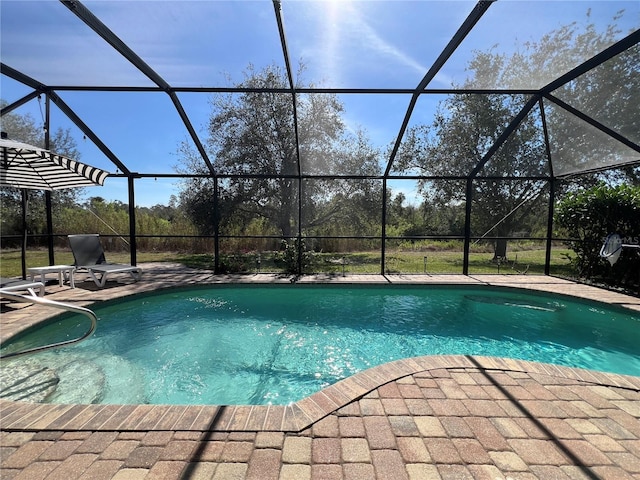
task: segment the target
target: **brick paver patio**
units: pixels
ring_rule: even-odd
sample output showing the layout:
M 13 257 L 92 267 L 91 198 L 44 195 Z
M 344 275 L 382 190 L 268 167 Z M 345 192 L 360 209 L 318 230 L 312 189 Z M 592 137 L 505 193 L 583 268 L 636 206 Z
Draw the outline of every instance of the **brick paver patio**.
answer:
M 436 356 L 399 360 L 358 374 L 290 406 L 173 406 L 55 405 L 0 401 L 0 478 L 5 479 L 276 479 L 473 479 L 477 480 L 588 479 L 640 479 L 640 378 L 616 375 L 499 358 L 455 356 Z M 181 281 L 229 281 L 178 269 L 163 270 L 161 266 L 145 266 L 157 269 L 155 276 L 130 286 L 110 286 L 103 290 L 89 290 L 84 282 L 76 290 L 47 286 L 51 298 L 82 303 L 170 284 L 183 274 Z M 596 298 L 596 293 L 610 301 L 639 309 L 640 300 L 547 277 L 508 276 L 460 277 L 463 282 L 473 281 L 559 291 Z M 3 338 L 48 315 L 35 305 L 2 313 Z M 424 283 L 428 278 L 396 277 L 396 281 Z

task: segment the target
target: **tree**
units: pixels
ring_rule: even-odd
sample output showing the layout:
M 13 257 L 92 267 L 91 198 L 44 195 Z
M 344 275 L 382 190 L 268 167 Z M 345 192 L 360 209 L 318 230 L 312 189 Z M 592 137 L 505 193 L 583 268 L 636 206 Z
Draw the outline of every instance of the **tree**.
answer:
M 459 94 L 450 96 L 440 103 L 433 124 L 415 126 L 408 130 L 396 158 L 397 168 L 412 169 L 423 174 L 443 177 L 468 176 L 480 165 L 479 177 L 524 177 L 547 176 L 551 174 L 545 150 L 541 113 L 538 108 L 533 108 L 507 140 L 482 167 L 481 161 L 509 123 L 530 99 L 528 95 Z M 469 77 L 462 83 L 461 88 L 521 88 L 542 72 L 564 72 L 611 44 L 618 33 L 614 25 L 599 33 L 592 23 L 581 34 L 573 24 L 558 29 L 542 37 L 540 41 L 525 44 L 523 49 L 509 56 L 492 52 L 477 52 L 468 65 Z M 532 231 L 540 228 L 546 217 L 544 198 L 547 190 L 545 181 L 478 179 L 473 181 L 472 236 L 508 237 L 516 230 Z M 619 108 L 626 112 L 612 128 L 630 127 L 629 118 L 637 109 L 637 101 L 628 101 L 640 88 L 637 73 L 638 48 L 629 54 L 616 57 L 597 69 L 572 82 L 557 93 L 576 106 L 591 105 L 594 110 L 602 110 L 606 103 L 607 119 Z M 571 152 L 575 165 L 582 166 L 596 155 L 604 155 L 601 149 L 578 149 L 589 133 L 577 137 L 572 115 L 559 107 L 554 107 L 545 112 L 555 144 Z M 466 200 L 464 182 L 442 179 L 421 181 L 420 187 L 426 201 L 436 206 L 457 205 Z M 494 244 L 495 258 L 506 256 L 506 239 L 497 239 Z M 612 90 L 622 92 L 620 99 L 609 98 Z M 552 149 L 560 161 L 570 161 L 560 156 L 561 148 Z M 595 103 L 590 98 L 595 92 L 601 92 Z
M 640 47 L 636 45 L 552 92 L 553 96 L 636 143 L 640 143 L 640 117 L 637 106 L 640 101 L 640 77 L 637 72 L 640 61 Z M 598 169 L 613 165 L 622 165 L 638 158 L 638 153 L 590 126 L 554 104 L 548 102 L 546 110 L 554 169 L 557 173 L 571 172 L 580 169 Z M 563 27 L 545 37 L 537 44 L 532 44 L 530 65 L 526 73 L 549 68 L 549 63 L 577 64 L 589 57 L 591 53 L 605 49 L 619 39 L 622 32 L 616 27 L 616 21 L 623 15 L 622 10 L 613 19 L 611 24 L 602 32 L 598 32 L 593 23 L 588 24 L 582 33 L 576 33 L 575 24 Z M 596 186 L 600 181 L 638 183 L 640 167 L 627 166 L 589 177 L 584 177 L 581 183 L 582 187 Z M 590 21 L 590 10 L 586 15 Z
M 506 126 L 527 101 L 526 97 L 514 95 L 466 95 L 452 95 L 440 105 L 433 125 L 415 127 L 407 132 L 407 138 L 397 160 L 401 168 L 416 169 L 427 175 L 449 177 L 453 175 L 466 176 L 480 163 L 488 149 L 495 142 Z M 499 180 L 491 179 L 474 181 L 473 201 L 472 234 L 478 236 L 506 237 L 523 223 L 539 205 L 543 186 L 541 182 L 522 180 Z M 482 175 L 489 177 L 542 175 L 546 170 L 543 138 L 538 131 L 536 117 L 528 117 L 482 169 Z M 465 202 L 466 190 L 463 182 L 444 179 L 421 180 L 419 186 L 426 202 L 440 208 Z M 495 257 L 506 257 L 506 240 L 500 239 L 495 242 Z
M 331 178 L 304 181 L 302 195 L 302 230 L 310 235 L 372 235 L 379 234 L 381 230 L 381 214 L 382 186 L 380 181 L 368 178 L 348 179 Z M 319 174 L 328 172 L 340 174 L 360 175 L 364 177 L 379 175 L 379 152 L 371 146 L 364 132 L 358 131 L 353 134 L 344 131 L 332 153 L 333 166 L 316 167 Z M 318 150 L 323 151 L 322 146 L 318 144 Z
M 334 94 L 296 94 L 297 140 L 291 94 L 263 90 L 288 88 L 286 73 L 276 66 L 270 66 L 258 72 L 251 65 L 245 73 L 245 79 L 236 87 L 249 90 L 242 93 L 217 94 L 211 99 L 212 114 L 209 122 L 207 147 L 217 173 L 225 176 L 217 185 L 217 204 L 213 205 L 216 188 L 211 178 L 184 179 L 181 193 L 181 201 L 201 231 L 210 235 L 215 227 L 212 212 L 217 212 L 223 229 L 229 230 L 240 225 L 248 225 L 256 218 L 267 219 L 267 233 L 289 238 L 295 236 L 298 229 L 312 228 L 338 216 L 347 198 L 353 206 L 360 199 L 372 197 L 371 184 L 321 180 L 299 182 L 299 175 L 326 175 L 331 174 L 374 175 L 379 172 L 378 152 L 371 148 L 363 132 L 349 133 L 340 119 L 344 108 Z M 181 165 L 177 169 L 183 173 L 209 174 L 202 160 L 189 144 L 183 143 L 179 150 Z M 302 209 L 303 224 L 299 226 L 299 205 Z M 297 76 L 301 79 L 303 66 Z

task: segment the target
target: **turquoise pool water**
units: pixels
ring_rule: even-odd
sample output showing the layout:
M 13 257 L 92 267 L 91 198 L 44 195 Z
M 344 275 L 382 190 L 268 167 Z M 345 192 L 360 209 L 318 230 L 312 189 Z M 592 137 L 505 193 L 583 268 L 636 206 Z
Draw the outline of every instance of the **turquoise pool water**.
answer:
M 640 376 L 640 316 L 630 312 L 559 296 L 539 295 L 516 290 L 484 287 L 374 286 L 230 285 L 191 289 L 179 289 L 141 296 L 97 307 L 98 327 L 94 336 L 79 345 L 3 362 L 2 369 L 16 369 L 20 363 L 32 369 L 49 368 L 60 379 L 47 401 L 62 403 L 236 404 L 285 404 L 296 401 L 361 370 L 396 359 L 422 355 L 463 354 L 503 356 Z M 65 315 L 3 347 L 4 352 L 79 335 L 88 327 L 85 317 Z

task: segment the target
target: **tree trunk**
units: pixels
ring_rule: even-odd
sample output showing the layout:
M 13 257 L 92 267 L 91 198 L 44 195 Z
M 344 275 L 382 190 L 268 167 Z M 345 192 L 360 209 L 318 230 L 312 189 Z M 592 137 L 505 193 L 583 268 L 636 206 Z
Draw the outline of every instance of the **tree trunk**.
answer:
M 493 262 L 497 262 L 499 258 L 500 260 L 506 260 L 507 256 L 507 239 L 497 239 L 495 245 Z
M 294 203 L 295 198 L 293 185 L 291 179 L 284 179 L 280 184 L 280 189 L 281 201 L 280 210 L 278 213 L 278 226 L 281 231 L 284 238 L 291 237 L 293 234 L 291 220 L 294 214 L 296 206 Z

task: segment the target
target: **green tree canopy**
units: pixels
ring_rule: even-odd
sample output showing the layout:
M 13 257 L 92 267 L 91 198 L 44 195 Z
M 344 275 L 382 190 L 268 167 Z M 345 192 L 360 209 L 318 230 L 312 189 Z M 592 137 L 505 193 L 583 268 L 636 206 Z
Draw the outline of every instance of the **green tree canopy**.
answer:
M 419 125 L 409 130 L 398 156 L 398 168 L 414 170 L 426 175 L 447 177 L 456 176 L 465 177 L 471 174 L 481 163 L 490 147 L 494 144 L 511 120 L 523 107 L 528 99 L 524 96 L 508 95 L 466 95 L 450 95 L 439 107 L 433 125 Z M 492 237 L 502 237 L 510 235 L 514 230 L 521 230 L 524 222 L 535 209 L 539 209 L 545 183 L 540 181 L 511 179 L 502 181 L 498 177 L 543 176 L 548 173 L 543 139 L 538 128 L 539 117 L 529 115 L 512 135 L 481 169 L 481 175 L 494 178 L 474 181 L 473 186 L 472 235 L 478 237 L 488 234 Z M 444 179 L 421 180 L 419 186 L 427 204 L 442 208 L 466 201 L 465 182 Z M 506 242 L 496 241 L 496 256 L 506 256 Z
M 440 104 L 432 124 L 414 126 L 407 131 L 397 155 L 395 169 L 413 171 L 424 175 L 448 177 L 490 177 L 473 181 L 472 236 L 506 237 L 517 231 L 536 231 L 544 225 L 547 215 L 544 204 L 549 182 L 533 178 L 503 180 L 499 177 L 551 177 L 552 172 L 545 144 L 542 110 L 535 103 L 507 140 L 495 152 L 491 149 L 513 119 L 533 98 L 527 95 L 472 94 L 449 95 Z M 513 54 L 499 54 L 492 51 L 476 53 L 468 65 L 468 76 L 461 86 L 465 88 L 520 88 L 522 79 L 540 78 L 543 72 L 565 72 L 589 58 L 597 51 L 612 44 L 617 33 L 615 24 L 600 32 L 592 23 L 579 34 L 575 24 L 558 28 L 535 42 L 527 43 Z M 589 104 L 589 113 L 600 115 L 604 124 L 619 108 L 622 116 L 608 126 L 613 129 L 635 124 L 627 118 L 632 115 L 637 123 L 637 102 L 628 102 L 630 97 L 637 98 L 640 87 L 637 72 L 637 48 L 628 53 L 612 59 L 600 67 L 559 89 L 558 95 L 578 108 Z M 576 129 L 575 115 L 554 104 L 544 112 L 550 133 L 552 160 L 565 164 L 564 170 L 571 172 L 571 165 L 609 165 L 621 158 L 600 140 L 588 129 Z M 420 186 L 426 202 L 439 206 L 459 204 L 466 200 L 465 182 L 441 179 L 421 181 Z M 506 242 L 498 240 L 496 244 L 496 256 L 505 256 Z M 584 178 L 583 183 L 588 184 L 592 179 Z
M 207 145 L 216 173 L 223 176 L 218 185 L 218 203 L 214 206 L 215 186 L 212 178 L 185 179 L 181 193 L 181 201 L 202 233 L 212 233 L 214 226 L 213 211 L 218 213 L 223 231 L 249 224 L 256 219 L 268 220 L 262 232 L 290 237 L 295 235 L 298 228 L 312 227 L 325 223 L 339 215 L 347 198 L 355 205 L 371 206 L 368 202 L 375 193 L 370 182 L 346 182 L 319 180 L 299 182 L 299 175 L 326 175 L 330 174 L 373 175 L 379 173 L 379 155 L 370 145 L 363 132 L 349 133 L 342 120 L 343 106 L 334 94 L 297 94 L 295 115 L 291 93 L 267 92 L 263 89 L 288 89 L 287 75 L 279 67 L 271 66 L 257 72 L 251 65 L 245 73 L 245 79 L 235 87 L 247 89 L 246 93 L 216 94 L 211 101 L 212 112 L 209 123 Z M 209 174 L 202 160 L 189 144 L 183 143 L 179 148 L 180 172 Z M 300 194 L 303 224 L 299 225 L 299 208 Z

